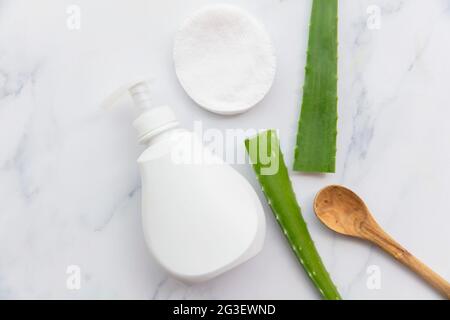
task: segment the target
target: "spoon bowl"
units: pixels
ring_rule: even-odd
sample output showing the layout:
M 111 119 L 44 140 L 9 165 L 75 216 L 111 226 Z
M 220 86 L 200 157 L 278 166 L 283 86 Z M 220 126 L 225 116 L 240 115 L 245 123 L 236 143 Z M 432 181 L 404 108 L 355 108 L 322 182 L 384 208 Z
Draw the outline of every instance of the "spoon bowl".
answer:
M 317 195 L 314 202 L 314 211 L 321 222 L 334 231 L 341 234 L 360 238 L 364 238 L 363 233 L 364 226 L 371 217 L 369 210 L 363 201 L 352 191 L 344 187 L 333 185 L 322 189 Z M 369 222 L 374 223 L 374 221 Z
M 443 294 L 448 299 L 450 299 L 450 284 L 444 279 L 416 258 L 393 239 L 380 227 L 372 216 L 364 201 L 352 191 L 342 186 L 332 185 L 321 190 L 317 195 L 314 202 L 314 210 L 319 220 L 329 228 L 340 234 L 360 238 L 372 242 L 390 254 L 396 259 L 406 265 Z

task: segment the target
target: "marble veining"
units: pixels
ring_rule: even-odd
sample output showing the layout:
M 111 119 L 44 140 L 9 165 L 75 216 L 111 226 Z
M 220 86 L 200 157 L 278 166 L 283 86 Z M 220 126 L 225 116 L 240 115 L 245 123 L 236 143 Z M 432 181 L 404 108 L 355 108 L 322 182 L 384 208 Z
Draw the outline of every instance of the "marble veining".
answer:
M 263 251 L 251 261 L 207 283 L 186 285 L 172 279 L 159 268 L 146 249 L 140 223 L 141 186 L 136 159 L 143 150 L 138 144 L 131 123 L 133 116 L 125 100 L 109 112 L 99 107 L 107 94 L 122 83 L 143 75 L 151 78 L 155 104 L 167 104 L 174 108 L 183 126 L 191 129 L 195 121 L 202 121 L 204 127 L 222 130 L 237 128 L 274 128 L 279 130 L 286 161 L 291 165 L 298 120 L 311 0 L 232 0 L 224 2 L 239 4 L 264 22 L 276 48 L 278 68 L 273 88 L 264 100 L 250 112 L 236 117 L 221 117 L 204 111 L 188 98 L 176 80 L 171 55 L 173 36 L 183 18 L 212 0 L 131 1 L 78 0 L 75 9 L 79 9 L 80 25 L 73 25 L 73 2 L 52 0 L 32 1 L 3 0 L 0 5 L 0 298 L 79 299 L 109 298 L 144 299 L 318 299 L 317 293 L 296 260 L 266 203 L 267 237 Z M 337 173 L 333 175 L 305 175 L 291 172 L 294 188 L 315 242 L 343 297 L 351 299 L 435 299 L 441 297 L 419 279 L 376 248 L 355 240 L 335 235 L 320 224 L 313 214 L 312 201 L 316 192 L 327 184 L 342 183 L 357 191 L 367 202 L 377 220 L 396 239 L 445 278 L 450 279 L 450 257 L 441 249 L 450 246 L 450 204 L 447 199 L 450 188 L 450 128 L 448 124 L 450 97 L 448 82 L 450 75 L 450 0 L 339 0 L 339 124 Z M 78 266 L 81 273 L 80 289 L 70 289 L 68 266 Z M 254 174 L 248 164 L 234 166 L 259 190 Z M 374 289 L 370 284 L 374 268 L 380 272 L 380 286 Z M 369 24 L 375 17 L 379 23 L 376 28 Z

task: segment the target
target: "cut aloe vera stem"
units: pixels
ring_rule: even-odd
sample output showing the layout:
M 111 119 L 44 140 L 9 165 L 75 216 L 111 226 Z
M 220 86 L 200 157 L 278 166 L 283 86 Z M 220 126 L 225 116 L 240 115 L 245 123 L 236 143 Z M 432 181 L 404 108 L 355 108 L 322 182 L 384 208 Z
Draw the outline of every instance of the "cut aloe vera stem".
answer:
M 338 0 L 313 0 L 309 34 L 309 40 L 305 73 L 305 81 L 303 91 L 303 99 L 297 137 L 297 144 L 295 150 L 294 170 L 305 172 L 331 173 L 335 172 L 336 152 L 337 118 L 337 50 L 338 44 L 337 40 L 338 30 L 337 24 Z
M 330 300 L 340 300 L 341 298 L 337 290 L 323 264 L 309 233 L 296 198 L 280 148 L 278 139 L 275 131 L 269 130 L 261 133 L 255 137 L 246 140 L 245 145 L 263 192 L 268 202 L 272 209 L 273 213 L 297 258 L 310 278 L 324 298 Z

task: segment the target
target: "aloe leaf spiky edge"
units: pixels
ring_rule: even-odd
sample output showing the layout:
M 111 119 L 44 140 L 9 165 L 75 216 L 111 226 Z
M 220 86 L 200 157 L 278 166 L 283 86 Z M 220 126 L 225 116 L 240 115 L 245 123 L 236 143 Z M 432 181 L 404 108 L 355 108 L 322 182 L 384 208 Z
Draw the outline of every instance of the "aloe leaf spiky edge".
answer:
M 301 213 L 301 209 L 297 202 L 279 144 L 279 141 L 275 131 L 269 130 L 261 133 L 256 136 L 245 141 L 245 145 L 258 180 L 276 219 L 290 244 L 297 258 L 312 281 L 323 297 L 328 300 L 340 300 L 341 297 L 336 288 L 322 262 L 313 242 Z M 262 153 L 266 155 L 264 161 L 261 161 Z M 267 161 L 267 157 L 270 157 L 270 161 Z M 274 170 L 274 166 L 278 167 Z
M 295 150 L 294 171 L 328 173 L 335 173 L 337 124 L 337 66 L 338 28 L 337 24 L 338 16 L 338 0 L 313 0 L 309 31 L 309 37 L 301 113 L 298 128 L 297 141 Z

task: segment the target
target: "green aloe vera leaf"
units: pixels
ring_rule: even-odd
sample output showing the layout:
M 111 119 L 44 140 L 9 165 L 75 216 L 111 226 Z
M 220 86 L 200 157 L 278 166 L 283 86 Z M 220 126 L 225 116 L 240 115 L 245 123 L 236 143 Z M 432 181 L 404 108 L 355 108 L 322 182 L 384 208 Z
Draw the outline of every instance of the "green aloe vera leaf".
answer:
M 301 213 L 301 209 L 297 202 L 279 144 L 279 140 L 275 131 L 271 130 L 262 132 L 255 137 L 246 140 L 245 145 L 258 180 L 275 217 L 287 239 L 297 258 L 310 278 L 324 298 L 330 300 L 340 300 L 341 298 L 326 269 L 325 268 L 313 242 Z
M 294 170 L 305 172 L 335 173 L 337 124 L 337 69 L 338 28 L 337 24 L 338 16 L 338 0 L 313 0 L 312 10 L 309 31 L 309 40 L 305 73 L 305 81 L 303 91 L 303 98 L 295 151 Z

